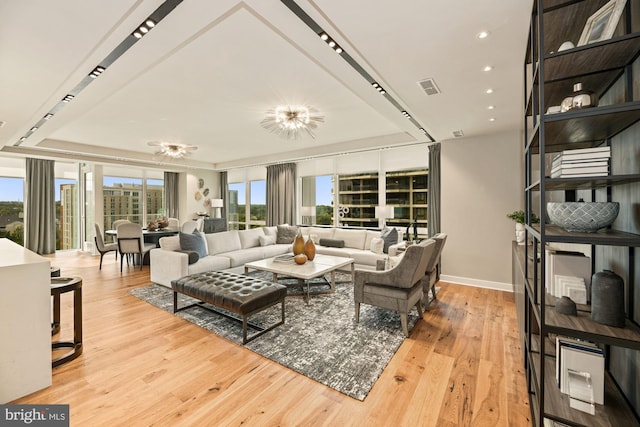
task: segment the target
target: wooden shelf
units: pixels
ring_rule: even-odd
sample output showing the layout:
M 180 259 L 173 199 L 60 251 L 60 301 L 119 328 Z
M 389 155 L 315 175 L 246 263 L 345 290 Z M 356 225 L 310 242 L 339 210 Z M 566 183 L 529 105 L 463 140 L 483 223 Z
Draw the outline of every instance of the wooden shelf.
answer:
M 545 311 L 545 324 L 547 331 L 562 335 L 566 335 L 599 343 L 625 347 L 637 350 L 640 350 L 640 328 L 627 320 L 625 328 L 617 328 L 601 324 L 592 320 L 591 317 L 590 306 L 586 306 L 582 305 L 578 307 L 578 316 L 573 316 L 567 315 L 556 312 L 554 308 L 557 298 L 547 294 L 545 301 L 548 305 Z
M 599 145 L 606 139 L 616 135 L 640 119 L 640 101 L 636 101 L 619 104 L 592 108 L 573 110 L 563 113 L 545 115 L 543 124 L 545 133 L 545 153 L 562 151 L 567 149 L 584 148 Z M 539 153 L 539 128 L 532 135 L 530 143 L 534 153 Z
M 548 224 L 545 227 L 545 238 L 546 242 L 572 243 L 617 246 L 629 246 L 636 247 L 640 246 L 640 235 L 614 230 L 605 229 L 594 233 L 576 232 L 568 232 L 556 225 Z M 540 224 L 534 224 L 533 229 L 540 233 Z
M 545 376 L 544 380 L 545 396 L 545 417 L 567 423 L 598 427 L 618 426 L 639 426 L 640 424 L 622 396 L 614 382 L 609 375 L 605 373 L 604 405 L 595 404 L 595 414 L 593 415 L 569 407 L 569 397 L 561 392 L 555 380 L 555 358 L 546 356 L 545 361 Z M 532 357 L 535 372 L 540 372 L 540 358 Z
M 569 178 L 545 178 L 544 183 L 544 187 L 546 191 L 553 190 L 565 190 L 586 189 L 601 188 L 615 185 L 619 185 L 637 182 L 640 182 L 640 174 L 630 174 L 626 175 L 614 175 L 599 177 L 591 177 L 587 178 L 583 177 Z M 538 182 L 530 188 L 533 190 L 538 191 L 540 187 L 540 183 Z

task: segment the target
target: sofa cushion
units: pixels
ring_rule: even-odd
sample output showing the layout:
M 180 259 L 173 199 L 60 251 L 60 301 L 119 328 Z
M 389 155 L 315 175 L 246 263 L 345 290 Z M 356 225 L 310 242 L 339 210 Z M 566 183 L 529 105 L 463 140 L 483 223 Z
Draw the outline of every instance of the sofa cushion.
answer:
M 266 246 L 275 245 L 277 240 L 277 236 L 273 235 L 266 235 L 264 236 L 260 236 L 259 239 L 260 246 Z
M 277 226 L 265 226 L 264 228 L 263 226 L 264 233 L 265 235 L 270 236 L 275 236 L 277 239 Z
M 320 238 L 319 243 L 319 245 L 327 247 L 342 248 L 346 245 L 345 244 L 344 240 L 325 238 Z
M 166 236 L 159 239 L 159 243 L 160 247 L 164 250 L 173 251 L 177 251 L 181 250 L 179 235 L 174 235 L 172 236 Z
M 380 232 L 378 231 L 370 230 L 366 230 L 366 235 L 364 249 L 370 249 L 371 247 L 371 241 L 375 238 L 380 238 Z
M 345 247 L 359 249 L 365 249 L 366 230 L 345 229 L 336 228 L 334 232 L 333 238 L 336 239 L 344 240 Z
M 264 248 L 260 247 L 254 247 L 250 248 L 237 250 L 231 252 L 223 253 L 219 254 L 219 256 L 224 256 L 229 258 L 230 260 L 231 267 L 235 267 L 242 266 L 247 263 L 250 262 L 264 259 Z
M 286 225 L 277 225 L 277 243 L 282 244 L 293 243 L 298 231 L 298 226 L 291 226 L 284 224 Z
M 389 246 L 394 244 L 398 242 L 398 233 L 395 228 L 385 227 L 382 231 L 380 236 L 384 241 L 383 253 L 388 253 Z
M 208 246 L 209 256 L 241 249 L 241 242 L 239 237 L 238 230 L 231 230 L 223 232 L 206 234 L 206 238 Z
M 209 271 L 218 270 L 222 270 L 229 269 L 231 265 L 229 258 L 222 256 L 212 256 L 211 255 L 201 258 L 195 263 L 188 266 L 188 274 L 192 274 Z
M 368 265 L 375 266 L 378 260 L 385 260 L 388 256 L 384 254 L 378 254 L 373 252 L 369 250 L 349 250 L 347 256 L 354 259 L 354 264 L 364 265 Z
M 383 253 L 384 245 L 384 241 L 381 237 L 372 238 L 369 248 L 370 251 L 377 254 L 381 254 Z
M 253 229 L 242 230 L 238 232 L 241 244 L 242 249 L 253 247 L 261 246 L 259 238 L 262 236 L 266 236 L 262 228 L 255 228 Z
M 205 241 L 202 235 L 198 230 L 194 230 L 193 234 L 182 233 L 184 232 L 179 232 L 180 247 L 182 251 L 193 251 L 197 253 L 200 258 L 207 257 L 207 249 Z

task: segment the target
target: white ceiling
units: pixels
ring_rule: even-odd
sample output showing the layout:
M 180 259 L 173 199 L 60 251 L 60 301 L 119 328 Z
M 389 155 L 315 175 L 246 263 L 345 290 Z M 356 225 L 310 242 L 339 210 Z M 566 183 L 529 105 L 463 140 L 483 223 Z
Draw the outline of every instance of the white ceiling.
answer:
M 16 148 L 16 143 L 164 2 L 157 0 L 23 0 L 0 2 L 0 122 L 0 146 L 3 152 L 25 155 L 52 154 L 99 160 L 158 164 L 149 141 L 166 141 L 197 145 L 198 149 L 174 166 L 224 168 L 372 148 L 431 141 L 283 3 L 275 0 L 187 0 L 179 5 L 41 127 Z M 297 4 L 438 141 L 451 139 L 453 130 L 462 130 L 467 137 L 521 128 L 523 60 L 532 1 L 408 0 L 399 2 L 362 0 L 297 0 Z M 325 116 L 312 138 L 306 136 L 294 141 L 284 140 L 260 127 L 266 111 L 280 104 L 307 104 Z M 431 76 L 443 93 L 428 97 L 416 82 Z M 483 29 L 491 33 L 484 41 L 475 37 Z M 483 66 L 492 65 L 494 70 L 484 73 Z M 495 92 L 487 96 L 485 89 L 493 88 Z

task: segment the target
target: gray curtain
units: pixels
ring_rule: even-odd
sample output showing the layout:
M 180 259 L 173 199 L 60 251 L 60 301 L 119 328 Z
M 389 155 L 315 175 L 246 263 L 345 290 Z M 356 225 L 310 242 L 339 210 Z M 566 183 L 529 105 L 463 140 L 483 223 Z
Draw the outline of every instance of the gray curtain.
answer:
M 179 174 L 174 172 L 166 172 L 165 170 L 164 175 L 165 206 L 165 216 L 171 218 L 179 218 L 179 195 L 178 180 Z
M 50 254 L 56 252 L 56 227 L 55 180 L 54 161 L 49 160 L 26 158 L 26 185 L 27 189 L 26 200 L 25 247 L 39 254 Z
M 429 154 L 428 194 L 428 236 L 433 236 L 441 231 L 441 213 L 440 209 L 441 203 L 440 166 L 440 156 L 441 146 L 439 142 L 428 146 Z
M 223 207 L 221 210 L 221 215 L 226 221 L 228 217 L 228 176 L 227 171 L 222 171 L 224 172 L 220 172 L 220 198 L 223 199 Z
M 281 224 L 295 224 L 296 193 L 295 189 L 296 175 L 296 165 L 292 163 L 285 164 L 271 165 L 267 167 L 266 198 L 267 198 L 266 215 L 266 225 L 271 226 Z

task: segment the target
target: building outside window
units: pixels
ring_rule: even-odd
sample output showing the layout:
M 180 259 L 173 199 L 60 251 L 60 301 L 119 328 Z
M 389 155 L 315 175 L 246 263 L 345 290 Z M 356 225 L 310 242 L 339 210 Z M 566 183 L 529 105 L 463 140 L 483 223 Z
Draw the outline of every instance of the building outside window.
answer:
M 103 196 L 104 218 L 103 226 L 105 230 L 113 229 L 113 221 L 124 219 L 144 226 L 152 220 L 164 215 L 164 181 L 157 179 L 148 179 L 124 177 L 103 176 Z
M 21 245 L 24 245 L 24 178 L 0 177 L 0 238 L 7 238 Z
M 245 196 L 246 192 L 246 186 L 244 182 L 240 183 L 229 183 L 228 198 L 228 214 L 229 216 L 228 221 L 230 230 L 246 229 L 246 214 L 245 210 L 246 206 L 245 204 L 246 198 Z
M 378 228 L 378 220 L 375 216 L 375 208 L 378 204 L 378 173 L 375 172 L 350 175 L 340 175 L 338 178 L 338 215 L 337 224 L 344 226 L 350 226 Z
M 394 218 L 387 220 L 387 224 L 400 227 L 406 227 L 411 225 L 411 233 L 413 233 L 413 224 L 417 225 L 420 236 L 427 236 L 428 226 L 428 169 L 418 169 L 420 170 L 398 171 L 386 172 L 386 206 L 394 206 Z
M 55 179 L 56 197 L 56 249 L 60 250 L 75 249 L 79 247 L 78 224 L 78 202 L 77 181 L 70 179 Z

